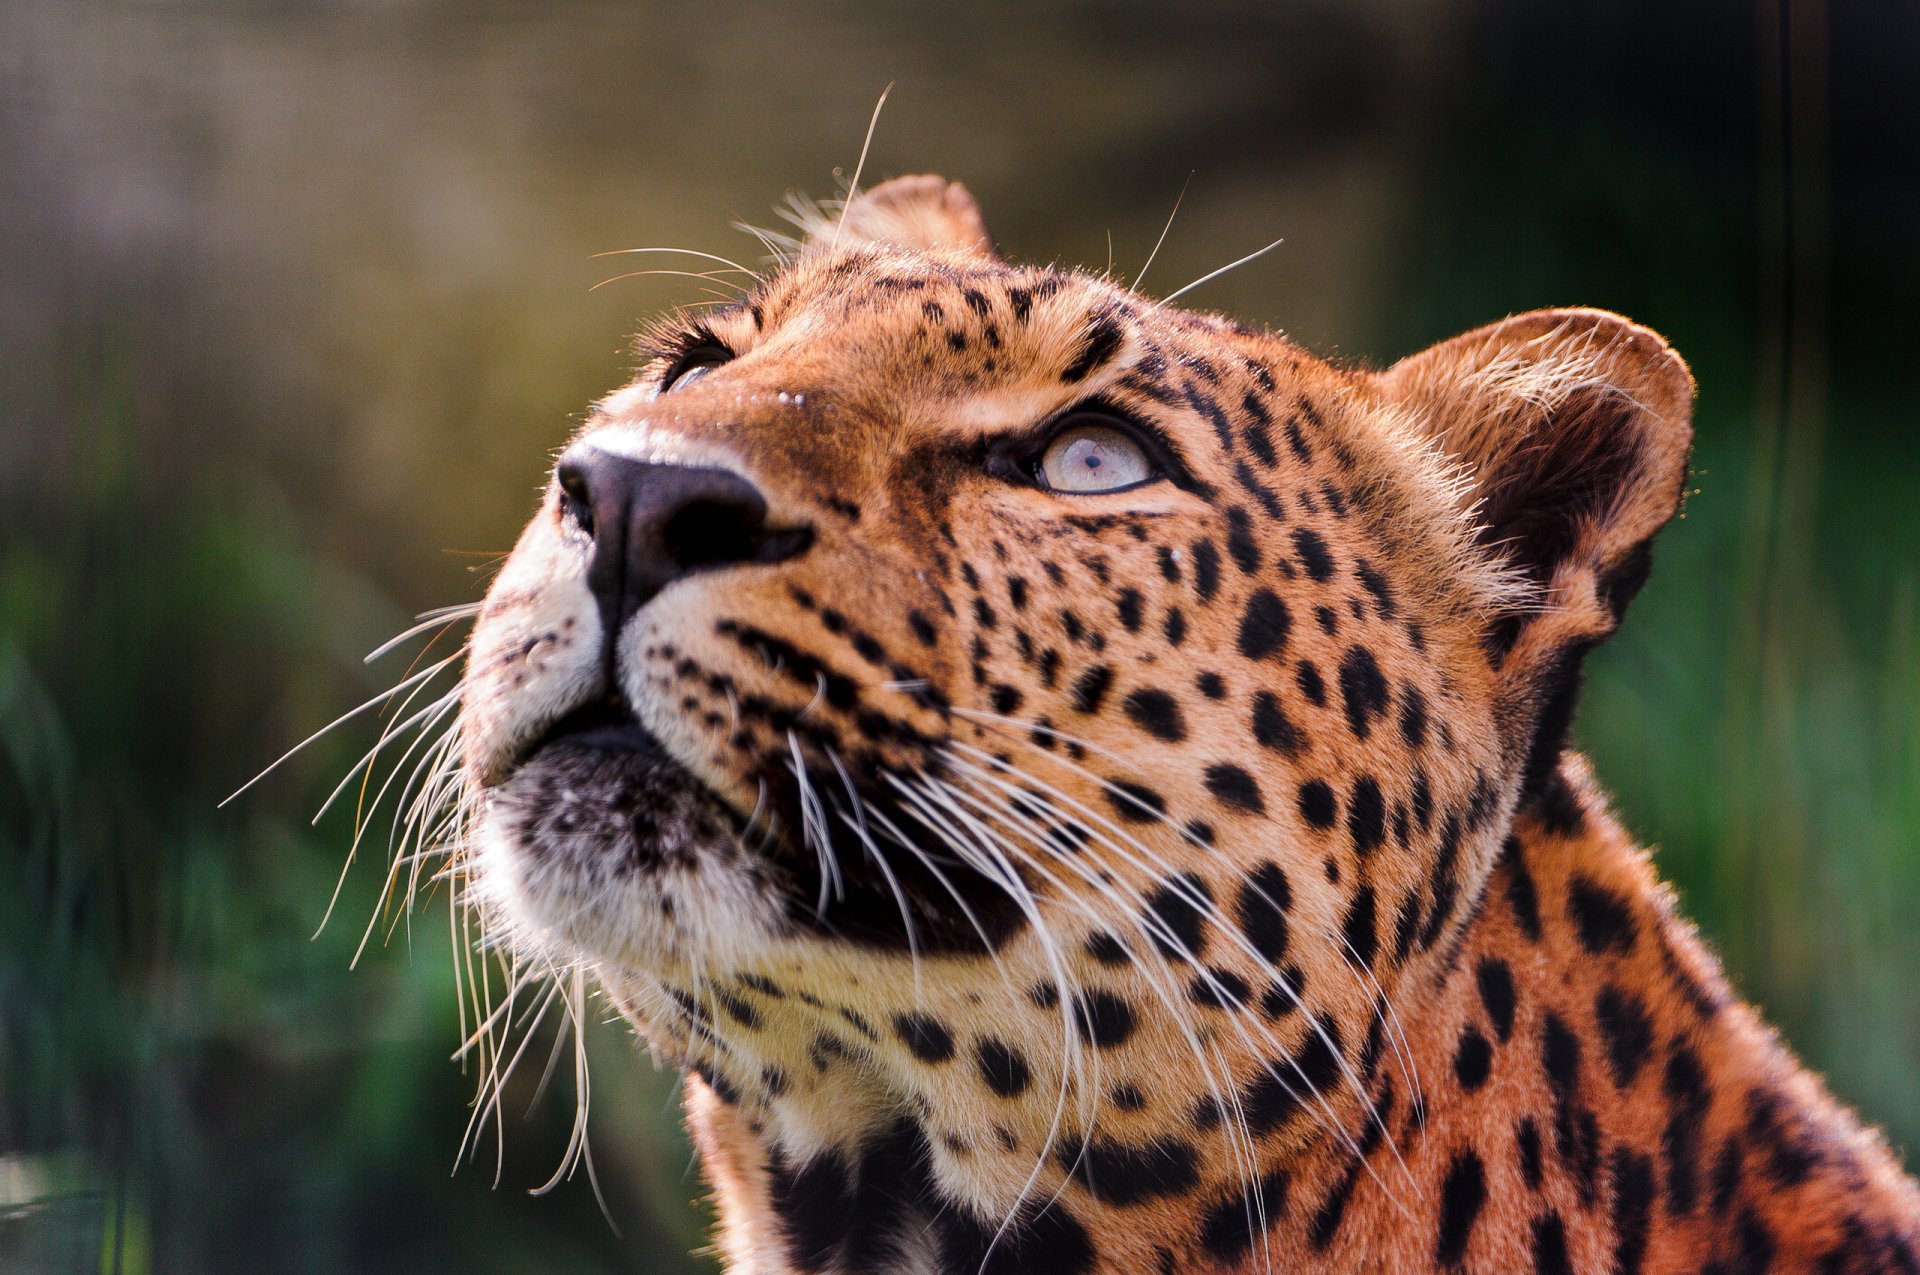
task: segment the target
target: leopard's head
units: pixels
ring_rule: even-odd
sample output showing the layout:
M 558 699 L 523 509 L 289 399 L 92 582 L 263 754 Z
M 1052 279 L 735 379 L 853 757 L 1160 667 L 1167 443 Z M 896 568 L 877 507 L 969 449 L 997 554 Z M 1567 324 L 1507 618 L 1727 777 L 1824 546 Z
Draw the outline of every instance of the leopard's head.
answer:
M 858 199 L 735 303 L 653 327 L 637 379 L 599 402 L 560 455 L 540 505 L 493 585 L 473 639 L 463 702 L 473 870 L 488 926 L 517 951 L 586 968 L 659 1052 L 702 1079 L 701 1101 L 735 1106 L 792 1163 L 904 1121 L 928 1147 L 945 1189 L 986 1217 L 1062 1189 L 1109 1208 L 1227 1175 L 1250 1144 L 1263 1155 L 1343 1122 L 1473 908 L 1518 806 L 1550 799 L 1582 654 L 1612 632 L 1647 570 L 1649 541 L 1682 496 L 1691 381 L 1659 337 L 1602 311 L 1566 310 L 1515 316 L 1374 372 L 1330 365 L 1277 334 L 1153 301 L 1099 275 L 1013 265 L 997 255 L 965 190 L 924 176 L 893 181 Z

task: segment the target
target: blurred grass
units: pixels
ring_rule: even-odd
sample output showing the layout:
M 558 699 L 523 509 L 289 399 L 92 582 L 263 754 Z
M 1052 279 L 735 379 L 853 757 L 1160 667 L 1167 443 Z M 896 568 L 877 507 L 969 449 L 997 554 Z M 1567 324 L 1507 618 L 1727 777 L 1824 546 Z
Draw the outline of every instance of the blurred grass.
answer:
M 474 597 L 480 554 L 509 544 L 567 413 L 620 378 L 619 332 L 676 292 L 584 288 L 607 273 L 587 253 L 642 242 L 748 252 L 722 225 L 850 158 L 879 86 L 898 78 L 870 172 L 943 168 L 973 184 L 1015 254 L 1103 264 L 1109 224 L 1123 265 L 1144 258 L 1190 168 L 1199 171 L 1149 285 L 1166 291 L 1284 232 L 1288 246 L 1194 299 L 1287 327 L 1318 351 L 1388 357 L 1519 308 L 1605 304 L 1663 330 L 1690 359 L 1702 387 L 1693 495 L 1621 637 L 1596 655 L 1576 736 L 1735 977 L 1838 1092 L 1910 1149 L 1920 1133 L 1920 463 L 1911 444 L 1916 243 L 1904 34 L 1863 9 L 1836 5 L 1811 52 L 1781 60 L 1767 43 L 1797 0 L 1723 12 L 1634 1 L 1616 7 L 1196 4 L 1173 50 L 1157 6 L 993 5 L 987 19 L 917 6 L 618 11 L 578 0 L 537 21 L 503 8 L 471 23 L 429 7 L 82 6 L 23 0 L 0 13 L 0 433 L 0 1270 L 30 1272 L 702 1270 L 699 1186 L 665 1077 L 614 1027 L 593 1032 L 595 1155 L 618 1237 L 581 1181 L 532 1199 L 565 1147 L 571 1095 L 512 1092 L 506 1162 L 448 1171 L 468 1115 L 443 902 L 347 971 L 381 878 L 376 854 L 349 875 L 335 921 L 311 942 L 351 835 L 349 812 L 304 821 L 376 732 L 351 723 L 226 811 L 216 803 L 292 742 L 384 687 L 409 655 L 370 671 L 359 658 L 425 607 Z M 1777 100 L 1787 81 L 1818 109 L 1790 147 Z

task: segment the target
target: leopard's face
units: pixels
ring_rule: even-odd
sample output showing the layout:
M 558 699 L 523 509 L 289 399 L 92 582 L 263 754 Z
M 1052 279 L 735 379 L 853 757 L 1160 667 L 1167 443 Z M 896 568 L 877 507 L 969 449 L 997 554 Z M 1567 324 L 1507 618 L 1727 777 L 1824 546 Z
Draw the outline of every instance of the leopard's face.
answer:
M 476 873 L 489 924 L 519 949 L 586 965 L 659 1051 L 697 1072 L 799 1154 L 911 1114 L 943 1167 L 994 1209 L 1049 1175 L 1082 1174 L 1096 1198 L 1178 1189 L 1231 1163 L 1235 1140 L 1169 1136 L 1222 1123 L 1258 1139 L 1297 1136 L 1336 1114 L 1391 1049 L 1404 988 L 1440 959 L 1476 898 L 1553 714 L 1549 680 L 1544 595 L 1585 587 L 1589 612 L 1619 611 L 1599 557 L 1574 582 L 1564 558 L 1513 550 L 1499 500 L 1437 436 L 1420 368 L 1380 376 L 1335 369 L 1278 336 L 1155 303 L 1096 276 L 1011 266 L 989 252 L 965 193 L 928 178 L 883 186 L 740 303 L 655 330 L 641 376 L 597 405 L 562 455 L 542 502 L 494 584 L 473 640 L 463 709 Z

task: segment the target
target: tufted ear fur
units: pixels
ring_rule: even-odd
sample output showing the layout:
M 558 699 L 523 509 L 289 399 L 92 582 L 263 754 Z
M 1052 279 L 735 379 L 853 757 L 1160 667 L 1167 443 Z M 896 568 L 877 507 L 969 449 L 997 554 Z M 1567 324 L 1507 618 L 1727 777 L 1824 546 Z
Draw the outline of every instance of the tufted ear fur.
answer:
M 979 206 L 964 186 L 935 175 L 926 174 L 893 178 L 855 196 L 840 219 L 825 215 L 819 224 L 808 226 L 808 249 L 889 245 L 924 250 L 967 252 L 988 256 L 996 255 Z
M 1690 450 L 1693 382 L 1683 361 L 1656 333 L 1603 310 L 1569 309 L 1527 313 L 1466 333 L 1401 361 L 1377 377 L 1378 387 L 1467 469 L 1480 543 L 1535 586 L 1526 602 L 1493 606 L 1484 640 L 1497 672 L 1508 744 L 1524 761 L 1523 800 L 1541 788 L 1556 763 L 1577 695 L 1581 660 L 1587 650 L 1613 633 L 1651 565 L 1651 539 L 1680 506 Z

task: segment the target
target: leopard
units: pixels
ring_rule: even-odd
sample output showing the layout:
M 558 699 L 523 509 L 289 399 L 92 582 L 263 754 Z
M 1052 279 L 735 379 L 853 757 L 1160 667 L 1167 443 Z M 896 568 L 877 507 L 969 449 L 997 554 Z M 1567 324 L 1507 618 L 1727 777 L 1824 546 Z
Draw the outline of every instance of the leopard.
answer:
M 1661 335 L 1602 309 L 1517 313 L 1379 368 L 1320 357 L 1282 333 L 1150 297 L 1105 273 L 1007 260 L 963 185 L 919 174 L 797 213 L 798 231 L 726 301 L 674 310 L 639 336 L 634 379 L 592 405 L 564 445 L 472 628 L 460 696 L 460 871 L 490 944 L 591 987 L 683 1081 L 684 1114 L 715 1209 L 714 1248 L 734 1275 L 1174 1275 L 1189 1272 L 1608 1272 L 1614 1275 L 1920 1272 L 1920 1191 L 1884 1138 L 1839 1102 L 1736 992 L 1569 739 L 1586 654 L 1616 632 L 1688 487 L 1694 378 Z

